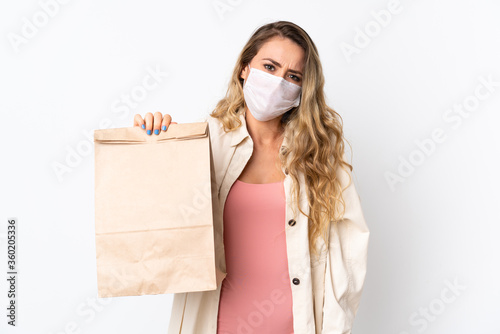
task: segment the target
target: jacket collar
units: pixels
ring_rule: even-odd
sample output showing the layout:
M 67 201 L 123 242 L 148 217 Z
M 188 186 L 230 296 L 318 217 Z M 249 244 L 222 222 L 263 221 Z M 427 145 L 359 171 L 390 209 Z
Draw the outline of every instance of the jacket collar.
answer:
M 231 146 L 234 146 L 240 144 L 246 137 L 250 137 L 250 136 L 247 129 L 245 117 L 245 111 L 244 107 L 241 107 L 238 112 L 239 118 L 242 123 L 242 125 L 236 129 L 232 131 Z
M 250 137 L 249 133 L 247 129 L 245 115 L 245 108 L 241 107 L 238 112 L 240 121 L 242 122 L 242 125 L 236 129 L 232 131 L 233 133 L 231 140 L 231 146 L 235 146 L 241 143 L 246 137 Z M 287 143 L 287 140 L 286 135 L 282 143 L 281 148 L 286 147 Z

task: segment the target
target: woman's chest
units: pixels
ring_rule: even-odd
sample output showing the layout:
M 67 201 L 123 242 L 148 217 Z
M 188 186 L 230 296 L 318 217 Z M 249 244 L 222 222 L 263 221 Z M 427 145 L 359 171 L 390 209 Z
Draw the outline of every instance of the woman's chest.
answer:
M 238 178 L 241 181 L 253 184 L 264 184 L 282 181 L 286 176 L 283 172 L 280 166 L 280 162 L 278 152 L 277 150 L 254 148 L 252 156 L 249 159 Z

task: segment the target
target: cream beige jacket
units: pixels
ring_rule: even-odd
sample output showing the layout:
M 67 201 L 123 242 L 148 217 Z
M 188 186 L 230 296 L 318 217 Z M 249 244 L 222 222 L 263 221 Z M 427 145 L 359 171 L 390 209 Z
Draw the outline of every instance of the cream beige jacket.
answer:
M 350 334 L 359 304 L 366 275 L 369 232 L 363 214 L 359 197 L 352 181 L 343 194 L 346 205 L 345 215 L 342 221 L 331 225 L 329 248 L 320 237 L 317 248 L 322 255 L 318 260 L 310 255 L 308 237 L 308 219 L 298 209 L 295 217 L 292 212 L 291 189 L 291 178 L 283 168 L 285 175 L 284 183 L 286 198 L 286 218 L 283 224 L 285 229 L 290 283 L 292 292 L 293 308 L 293 325 L 295 334 Z M 240 109 L 240 118 L 243 124 L 237 129 L 225 134 L 221 122 L 210 116 L 205 120 L 209 125 L 211 148 L 214 162 L 216 190 L 212 189 L 212 193 L 217 193 L 214 212 L 214 225 L 217 289 L 208 291 L 180 293 L 174 294 L 168 334 L 216 334 L 218 309 L 222 281 L 226 275 L 225 255 L 223 241 L 223 222 L 222 215 L 229 190 L 244 168 L 252 154 L 253 142 L 247 130 L 244 109 Z M 300 175 L 301 188 L 300 201 L 302 210 L 308 213 L 304 176 Z M 340 168 L 340 176 L 344 188 L 350 181 L 349 174 Z M 247 324 L 247 333 L 249 325 L 254 333 L 259 333 L 258 328 L 252 328 L 256 321 L 241 315 Z M 282 147 L 286 147 L 288 138 L 284 138 Z M 254 315 L 255 320 L 260 315 Z

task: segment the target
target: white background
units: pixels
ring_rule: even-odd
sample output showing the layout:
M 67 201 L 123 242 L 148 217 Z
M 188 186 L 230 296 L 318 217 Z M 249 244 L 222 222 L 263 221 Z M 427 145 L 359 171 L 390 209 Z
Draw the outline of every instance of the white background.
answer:
M 183 1 L 68 1 L 52 11 L 52 16 L 43 15 L 42 2 L 31 1 L 2 2 L 0 6 L 1 171 L 0 266 L 6 278 L 6 220 L 15 216 L 19 221 L 19 265 L 17 327 L 6 326 L 7 281 L 0 279 L 0 333 L 166 333 L 173 295 L 111 298 L 105 306 L 96 301 L 97 286 L 94 235 L 93 143 L 88 135 L 108 121 L 111 127 L 132 126 L 133 114 L 159 111 L 171 114 L 175 122 L 196 122 L 208 114 L 224 94 L 237 56 L 256 27 L 278 19 L 289 20 L 306 29 L 318 47 L 326 78 L 326 92 L 329 104 L 342 115 L 347 139 L 352 144 L 355 181 L 371 233 L 368 271 L 364 292 L 353 330 L 356 334 L 474 333 L 499 334 L 500 294 L 499 192 L 500 22 L 500 2 L 492 0 L 403 1 L 393 8 L 389 1 Z M 150 67 L 168 73 L 130 108 L 120 98 L 138 91 Z M 391 186 L 386 173 L 397 174 L 403 160 L 410 161 L 414 168 Z M 441 131 L 440 141 L 429 144 L 433 131 Z M 67 172 L 58 175 L 53 167 L 58 164 L 67 166 Z M 359 35 L 366 29 L 371 36 L 364 46 Z M 341 50 L 349 45 L 357 51 L 349 56 Z M 454 111 L 454 105 L 465 105 L 463 116 Z M 75 150 L 79 156 L 68 166 L 67 159 Z M 415 142 L 427 142 L 426 155 Z M 380 13 L 396 7 L 389 19 Z M 481 81 L 488 79 L 493 82 L 489 91 Z M 226 5 L 226 11 L 218 11 L 215 5 Z M 25 28 L 34 22 L 36 30 Z M 64 330 L 75 325 L 78 331 Z

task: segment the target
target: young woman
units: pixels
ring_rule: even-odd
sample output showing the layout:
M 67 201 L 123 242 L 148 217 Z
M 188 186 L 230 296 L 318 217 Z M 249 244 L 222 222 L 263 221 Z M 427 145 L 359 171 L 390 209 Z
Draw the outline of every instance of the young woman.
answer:
M 341 116 L 325 104 L 324 77 L 316 46 L 304 30 L 289 21 L 279 21 L 257 28 L 239 55 L 226 95 L 207 118 L 216 177 L 215 183 L 217 196 L 214 223 L 217 282 L 217 290 L 175 294 L 168 333 L 208 334 L 243 333 L 350 334 L 360 301 L 366 273 L 369 233 L 351 175 L 352 167 L 345 159 Z M 135 115 L 134 126 L 141 126 L 150 135 L 167 130 L 172 118 L 158 112 L 144 116 Z

